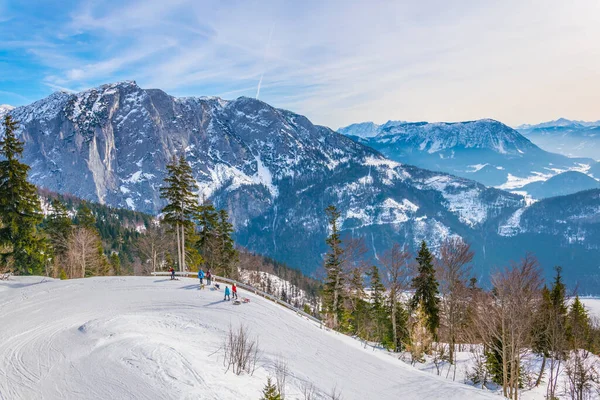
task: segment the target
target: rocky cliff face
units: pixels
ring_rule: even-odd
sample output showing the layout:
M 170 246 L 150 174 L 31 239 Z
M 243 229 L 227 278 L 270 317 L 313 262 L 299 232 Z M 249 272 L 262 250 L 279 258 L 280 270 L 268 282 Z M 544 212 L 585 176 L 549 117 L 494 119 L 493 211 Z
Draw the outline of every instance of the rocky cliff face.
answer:
M 333 203 L 342 211 L 341 225 L 346 234 L 364 237 L 373 257 L 377 257 L 395 241 L 414 247 L 424 239 L 435 249 L 445 237 L 458 235 L 474 243 L 481 269 L 489 268 L 490 263 L 508 262 L 502 254 L 491 260 L 486 249 L 499 239 L 518 244 L 518 236 L 499 236 L 499 227 L 526 205 L 521 196 L 489 188 L 469 180 L 429 171 L 388 160 L 378 152 L 324 127 L 313 125 L 307 118 L 249 98 L 227 101 L 217 98 L 175 98 L 159 90 L 143 90 L 133 82 L 120 82 L 75 94 L 57 93 L 36 103 L 9 111 L 21 124 L 20 132 L 26 142 L 25 161 L 32 167 L 31 180 L 39 186 L 110 205 L 154 213 L 159 213 L 163 205 L 158 190 L 164 180 L 166 163 L 174 156 L 183 153 L 191 164 L 200 189 L 198 196 L 208 198 L 231 213 L 238 243 L 310 272 L 320 265 L 327 232 L 324 208 Z M 556 245 L 553 238 L 545 242 L 549 249 Z M 593 251 L 584 246 L 580 252 Z

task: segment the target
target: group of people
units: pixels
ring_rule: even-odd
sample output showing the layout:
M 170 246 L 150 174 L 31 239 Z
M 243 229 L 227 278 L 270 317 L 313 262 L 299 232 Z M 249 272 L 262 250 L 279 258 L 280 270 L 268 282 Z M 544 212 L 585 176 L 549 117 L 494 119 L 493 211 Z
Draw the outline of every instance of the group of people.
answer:
M 201 268 L 198 272 L 198 278 L 200 282 L 200 287 L 203 288 L 204 286 L 204 279 L 206 279 L 206 285 L 212 285 L 212 275 L 210 269 L 205 273 Z M 236 300 L 238 299 L 237 288 L 236 284 L 234 282 L 230 290 L 229 286 L 225 286 L 224 293 L 225 294 L 224 299 L 230 301 L 232 296 Z M 175 270 L 172 266 L 169 270 L 171 276 L 171 280 L 175 280 Z M 220 290 L 220 285 L 217 283 L 215 283 L 215 287 Z
M 209 269 L 205 274 L 201 268 L 198 272 L 198 278 L 200 282 L 200 288 L 204 287 L 204 279 L 206 279 L 206 284 L 210 286 L 212 283 L 212 275 Z M 224 300 L 230 301 L 232 296 L 236 300 L 238 299 L 237 288 L 236 284 L 234 282 L 231 289 L 227 286 L 225 286 L 224 293 Z M 218 289 L 220 288 L 219 284 L 215 283 L 215 287 Z

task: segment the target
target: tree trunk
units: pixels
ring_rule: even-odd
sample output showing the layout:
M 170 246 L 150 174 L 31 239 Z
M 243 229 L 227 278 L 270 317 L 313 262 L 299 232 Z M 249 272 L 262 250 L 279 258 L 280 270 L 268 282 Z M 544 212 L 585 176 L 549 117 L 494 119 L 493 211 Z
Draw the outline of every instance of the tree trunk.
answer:
M 395 293 L 392 297 L 392 324 L 393 330 L 394 350 L 395 352 L 398 351 L 398 347 L 397 342 L 398 344 L 397 332 L 396 311 L 397 304 L 395 298 Z
M 175 225 L 176 229 L 176 239 L 178 258 L 178 262 L 180 269 L 181 267 L 181 255 L 180 240 L 180 236 L 178 224 Z
M 542 378 L 544 373 L 546 362 L 546 356 L 544 353 L 541 367 L 540 372 L 536 381 L 535 386 L 536 387 L 538 387 L 541 383 Z
M 181 226 L 181 249 L 182 257 L 181 272 L 183 272 L 186 270 L 186 266 L 185 261 L 186 263 L 185 256 L 185 227 L 183 223 Z

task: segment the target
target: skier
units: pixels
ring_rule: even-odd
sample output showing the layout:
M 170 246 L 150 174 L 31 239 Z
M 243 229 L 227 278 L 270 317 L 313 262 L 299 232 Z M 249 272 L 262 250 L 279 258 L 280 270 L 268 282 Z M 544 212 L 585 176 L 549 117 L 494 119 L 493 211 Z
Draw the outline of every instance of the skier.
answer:
M 210 271 L 210 269 L 208 269 L 206 275 L 207 285 L 211 286 L 212 275 Z
M 200 283 L 201 287 L 203 284 L 203 280 L 205 276 L 204 272 L 201 268 L 198 272 L 198 276 Z
M 225 292 L 224 301 L 227 300 L 229 300 L 227 301 L 231 300 L 230 295 L 230 290 L 228 286 L 226 286 L 225 289 L 224 294 Z
M 171 280 L 175 280 L 175 271 L 173 267 L 172 266 L 169 270 L 169 271 L 171 274 Z
M 233 283 L 232 288 L 232 295 L 234 299 L 238 299 L 237 291 L 237 287 L 235 283 Z

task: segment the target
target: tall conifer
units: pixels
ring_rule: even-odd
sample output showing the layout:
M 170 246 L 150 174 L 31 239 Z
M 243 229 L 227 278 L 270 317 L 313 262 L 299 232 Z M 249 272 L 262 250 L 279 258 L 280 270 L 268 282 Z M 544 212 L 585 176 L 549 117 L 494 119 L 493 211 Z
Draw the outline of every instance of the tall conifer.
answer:
M 35 185 L 28 182 L 27 175 L 30 167 L 18 160 L 23 156 L 24 144 L 16 136 L 17 123 L 10 115 L 6 115 L 3 122 L 4 136 L 0 143 L 0 155 L 3 159 L 0 163 L 0 243 L 4 249 L 0 252 L 0 261 L 3 267 L 11 269 L 23 274 L 38 274 L 42 273 L 49 256 L 46 242 L 37 230 L 37 225 L 43 221 L 40 202 Z
M 439 312 L 438 283 L 435 276 L 435 270 L 433 264 L 433 258 L 424 240 L 417 256 L 418 270 L 418 275 L 413 279 L 412 286 L 415 292 L 410 305 L 415 308 L 421 303 L 427 322 L 427 327 L 432 336 L 436 339 L 436 332 L 439 326 L 440 322 Z
M 167 166 L 167 176 L 164 180 L 166 185 L 160 189 L 162 198 L 166 199 L 167 205 L 163 208 L 164 220 L 172 226 L 176 233 L 178 256 L 178 262 L 180 271 L 186 271 L 186 233 L 193 229 L 194 225 L 192 221 L 198 211 L 198 209 L 195 192 L 198 189 L 197 184 L 193 176 L 191 167 L 182 155 L 179 159 L 174 158 Z
M 343 285 L 344 281 L 343 277 L 342 264 L 343 249 L 337 222 L 340 216 L 339 212 L 335 206 L 332 205 L 326 208 L 326 212 L 331 233 L 326 240 L 330 249 L 326 256 L 324 266 L 326 273 L 326 277 L 324 289 L 324 304 L 326 312 L 332 319 L 331 323 L 333 328 L 337 328 L 343 316 L 344 307 L 343 306 Z

